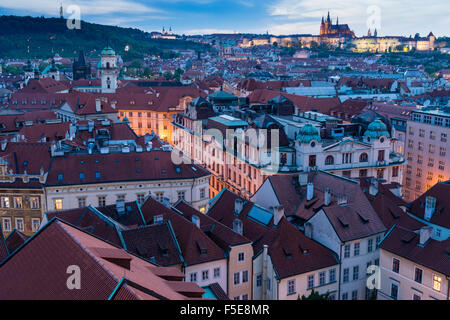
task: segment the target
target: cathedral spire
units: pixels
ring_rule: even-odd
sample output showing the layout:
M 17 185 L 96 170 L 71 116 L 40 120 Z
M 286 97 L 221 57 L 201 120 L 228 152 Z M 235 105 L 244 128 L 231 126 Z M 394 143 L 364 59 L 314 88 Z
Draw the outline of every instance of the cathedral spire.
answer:
M 340 24 L 338 22 L 338 18 L 337 16 L 336 25 Z
M 331 22 L 330 15 L 329 11 L 328 10 L 327 18 L 327 22 L 330 23 Z

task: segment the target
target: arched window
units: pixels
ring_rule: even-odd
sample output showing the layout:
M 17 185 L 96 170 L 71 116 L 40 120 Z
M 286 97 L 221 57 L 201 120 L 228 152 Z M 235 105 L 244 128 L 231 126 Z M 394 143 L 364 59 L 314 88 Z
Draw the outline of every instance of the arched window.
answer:
M 334 164 L 334 157 L 330 155 L 326 157 L 325 161 L 325 165 L 330 165 Z
M 368 162 L 368 157 L 367 153 L 362 153 L 360 156 L 359 161 L 362 162 Z
M 106 64 L 106 68 L 109 69 L 110 67 L 110 62 L 107 62 Z

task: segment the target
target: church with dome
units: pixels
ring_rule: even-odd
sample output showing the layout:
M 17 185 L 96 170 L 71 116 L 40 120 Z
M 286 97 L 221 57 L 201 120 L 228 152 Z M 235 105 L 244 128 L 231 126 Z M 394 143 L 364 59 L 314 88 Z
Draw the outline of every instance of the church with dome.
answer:
M 331 137 L 323 134 L 323 128 L 311 122 L 307 122 L 299 128 L 295 136 L 295 161 L 298 171 L 308 171 L 323 170 L 347 178 L 352 179 L 364 177 L 376 177 L 389 183 L 395 182 L 402 183 L 402 166 L 405 162 L 404 157 L 392 151 L 391 145 L 393 141 L 387 125 L 376 117 L 359 135 L 344 134 L 346 135 Z

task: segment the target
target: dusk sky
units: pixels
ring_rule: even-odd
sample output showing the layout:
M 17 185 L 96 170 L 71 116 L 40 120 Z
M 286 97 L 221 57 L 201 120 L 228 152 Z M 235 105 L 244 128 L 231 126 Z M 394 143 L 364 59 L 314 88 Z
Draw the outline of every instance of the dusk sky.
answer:
M 448 32 L 450 23 L 450 8 L 448 0 L 357 0 L 324 1 L 312 0 L 74 0 L 70 1 L 46 0 L 0 0 L 0 15 L 57 16 L 61 2 L 66 10 L 71 3 L 81 7 L 81 19 L 89 22 L 138 28 L 147 31 L 160 31 L 164 26 L 167 30 L 170 26 L 176 34 L 232 33 L 236 32 L 249 33 L 294 34 L 318 34 L 321 17 L 329 11 L 334 23 L 339 16 L 339 23 L 346 24 L 359 36 L 367 34 L 367 21 L 373 21 L 372 17 L 379 21 L 378 35 L 400 35 L 409 36 L 419 32 L 424 37 L 431 31 L 437 36 L 449 36 Z M 379 20 L 374 16 L 379 12 Z M 70 16 L 66 11 L 65 16 Z

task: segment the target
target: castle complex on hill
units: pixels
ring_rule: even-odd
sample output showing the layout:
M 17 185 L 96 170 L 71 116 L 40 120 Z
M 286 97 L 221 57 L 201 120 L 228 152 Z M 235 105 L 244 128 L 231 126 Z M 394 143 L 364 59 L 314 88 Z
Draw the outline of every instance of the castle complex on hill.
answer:
M 328 12 L 326 20 L 323 16 L 320 26 L 320 31 L 319 35 L 304 34 L 284 36 L 260 36 L 249 38 L 244 38 L 240 46 L 247 47 L 262 45 L 271 45 L 276 44 L 282 46 L 291 46 L 296 43 L 302 47 L 310 48 L 313 43 L 320 45 L 325 44 L 334 47 L 347 48 L 357 52 L 392 52 L 417 50 L 418 51 L 429 51 L 434 50 L 436 38 L 431 31 L 427 37 L 418 37 L 388 36 L 378 36 L 377 30 L 369 30 L 366 36 L 356 37 L 354 32 L 350 28 L 348 24 L 340 24 L 338 17 L 334 25 L 329 12 Z

